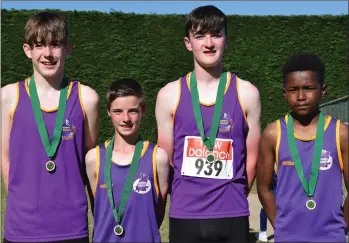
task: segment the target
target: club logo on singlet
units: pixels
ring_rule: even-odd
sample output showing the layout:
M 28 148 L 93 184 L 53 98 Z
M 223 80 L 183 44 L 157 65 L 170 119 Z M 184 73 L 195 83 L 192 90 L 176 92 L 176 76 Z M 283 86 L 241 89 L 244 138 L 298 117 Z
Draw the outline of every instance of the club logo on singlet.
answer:
M 74 136 L 76 132 L 76 127 L 73 125 L 72 125 L 70 120 L 69 119 L 65 119 L 64 124 L 63 122 L 62 133 L 62 139 L 65 140 L 69 140 L 73 139 Z
M 140 176 L 140 178 L 136 179 L 133 184 L 133 189 L 136 193 L 143 194 L 144 194 L 150 191 L 151 187 L 151 183 L 149 179 L 149 176 L 143 173 L 141 173 Z
M 322 153 L 320 159 L 320 167 L 319 169 L 323 171 L 328 170 L 332 167 L 333 161 L 333 160 L 332 156 L 331 156 L 329 151 L 325 150 L 322 150 Z M 294 166 L 294 162 L 292 161 L 282 161 L 282 165 L 290 166 Z
M 320 160 L 320 170 L 325 171 L 323 170 L 327 170 L 331 168 L 333 163 L 333 159 L 331 155 L 330 156 L 330 152 L 325 150 L 322 150 L 322 152 Z
M 233 141 L 230 139 L 226 139 L 216 138 L 215 144 L 212 152 L 208 150 L 202 141 L 201 137 L 193 136 L 186 136 L 185 139 L 183 151 L 183 159 L 181 171 L 181 175 L 185 176 L 206 178 L 217 179 L 233 179 L 233 154 L 234 150 L 233 145 Z M 214 161 L 212 162 L 207 161 L 207 156 L 211 153 L 214 157 Z
M 230 132 L 232 129 L 234 125 L 234 122 L 229 114 L 225 112 L 220 119 L 219 128 L 219 132 Z

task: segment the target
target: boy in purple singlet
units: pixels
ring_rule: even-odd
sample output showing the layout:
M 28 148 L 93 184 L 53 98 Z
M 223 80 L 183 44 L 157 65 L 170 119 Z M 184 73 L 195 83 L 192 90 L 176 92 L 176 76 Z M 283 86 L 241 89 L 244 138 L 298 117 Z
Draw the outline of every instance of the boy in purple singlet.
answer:
M 168 184 L 168 178 L 169 164 L 166 152 L 153 143 L 142 139 L 139 130 L 140 123 L 145 112 L 145 106 L 143 90 L 140 84 L 135 79 L 120 79 L 112 83 L 107 93 L 107 110 L 114 126 L 114 135 L 112 139 L 90 150 L 86 156 L 87 171 L 90 183 L 93 189 L 94 201 L 94 223 L 93 242 L 161 242 L 159 228 L 164 216 Z
M 84 170 L 84 157 L 87 151 L 96 145 L 98 133 L 99 105 L 99 98 L 95 91 L 89 87 L 72 80 L 64 74 L 64 60 L 70 54 L 72 47 L 68 40 L 68 34 L 67 23 L 64 17 L 56 13 L 46 12 L 40 12 L 29 18 L 25 26 L 25 41 L 23 49 L 27 57 L 32 60 L 33 74 L 24 80 L 2 87 L 2 178 L 7 192 L 4 225 L 4 242 L 88 242 L 88 225 L 87 216 L 88 206 L 85 189 L 86 181 Z
M 187 50 L 193 54 L 193 63 L 194 69 L 177 80 L 169 83 L 159 91 L 156 104 L 156 115 L 158 131 L 158 143 L 169 155 L 174 172 L 173 176 L 170 209 L 170 229 L 169 242 L 247 242 L 249 230 L 249 209 L 247 196 L 255 177 L 255 169 L 258 152 L 258 144 L 260 136 L 260 108 L 259 91 L 253 84 L 240 78 L 233 72 L 225 71 L 223 67 L 223 54 L 227 44 L 228 36 L 227 19 L 224 13 L 216 7 L 210 5 L 196 8 L 187 15 L 185 26 L 185 33 L 184 42 Z
M 264 130 L 260 144 L 260 154 L 257 166 L 257 184 L 259 197 L 269 220 L 274 228 L 275 236 L 275 242 L 345 242 L 345 236 L 348 231 L 348 198 L 342 203 L 342 176 L 348 189 L 348 127 L 339 120 L 324 114 L 319 109 L 319 103 L 326 93 L 325 74 L 325 66 L 317 56 L 312 54 L 296 54 L 289 58 L 283 68 L 283 92 L 291 111 L 271 124 Z M 274 167 L 274 161 L 276 161 L 277 183 L 276 196 L 271 192 Z

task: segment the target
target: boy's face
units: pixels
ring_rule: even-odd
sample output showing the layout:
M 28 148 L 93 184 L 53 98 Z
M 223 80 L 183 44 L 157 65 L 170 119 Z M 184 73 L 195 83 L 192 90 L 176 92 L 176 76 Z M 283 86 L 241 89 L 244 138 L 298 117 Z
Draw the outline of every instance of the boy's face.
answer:
M 294 71 L 296 72 L 289 73 L 286 78 L 284 87 L 283 91 L 286 99 L 292 111 L 296 114 L 302 116 L 308 115 L 317 110 L 320 100 L 324 97 L 326 88 L 325 84 L 321 85 L 317 77 L 316 73 L 309 71 Z
M 224 28 L 218 33 L 202 33 L 199 29 L 195 32 L 189 30 L 189 38 L 185 37 L 184 39 L 187 50 L 193 53 L 194 59 L 199 65 L 205 68 L 211 68 L 221 64 L 226 43 L 226 38 Z
M 111 118 L 114 126 L 116 130 L 120 135 L 125 136 L 130 136 L 138 132 L 142 117 L 145 112 L 145 104 L 141 102 L 141 99 L 135 96 L 126 96 L 124 97 L 119 97 L 114 100 L 111 104 L 109 109 L 108 114 Z
M 32 60 L 34 71 L 38 72 L 41 76 L 47 79 L 51 79 L 60 74 L 64 73 L 64 59 L 70 54 L 71 50 L 71 44 L 62 45 L 58 43 L 52 42 L 48 42 L 51 44 L 45 45 L 39 41 L 31 47 L 27 44 L 24 44 L 23 47 L 24 51 L 28 58 Z

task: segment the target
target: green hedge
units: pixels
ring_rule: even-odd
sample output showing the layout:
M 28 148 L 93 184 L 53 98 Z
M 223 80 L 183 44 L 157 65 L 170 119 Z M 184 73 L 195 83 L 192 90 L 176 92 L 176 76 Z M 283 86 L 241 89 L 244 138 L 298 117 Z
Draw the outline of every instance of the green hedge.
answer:
M 148 110 L 141 128 L 144 137 L 152 141 L 156 141 L 155 133 L 156 131 L 154 110 L 157 91 L 167 83 L 192 70 L 193 64 L 191 53 L 186 51 L 183 40 L 184 34 L 184 15 L 140 15 L 115 12 L 109 13 L 68 11 L 64 12 L 68 19 L 70 30 L 70 39 L 73 44 L 73 50 L 66 62 L 66 72 L 71 78 L 76 79 L 96 89 L 101 98 L 101 124 L 100 141 L 107 139 L 112 133 L 112 126 L 106 112 L 105 94 L 111 81 L 123 77 L 132 77 L 140 81 L 145 87 Z M 229 43 L 224 60 L 226 70 L 234 71 L 242 78 L 250 81 L 260 89 L 263 112 L 262 127 L 282 115 L 288 110 L 282 95 L 282 67 L 286 59 L 295 52 L 312 52 L 319 55 L 326 64 L 326 80 L 328 84 L 328 92 L 324 102 L 347 95 L 348 65 L 348 41 L 347 36 L 348 16 L 240 16 L 232 15 L 228 17 Z M 24 32 L 23 28 L 28 17 L 34 13 L 33 11 L 15 10 L 2 10 L 1 54 L 2 86 L 23 79 L 32 73 L 31 61 L 26 57 L 22 49 Z

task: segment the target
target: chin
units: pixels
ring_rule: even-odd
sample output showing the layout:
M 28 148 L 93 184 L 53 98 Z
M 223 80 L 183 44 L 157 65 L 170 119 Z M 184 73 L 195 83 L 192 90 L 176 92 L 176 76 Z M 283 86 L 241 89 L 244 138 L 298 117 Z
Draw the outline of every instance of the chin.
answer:
M 41 70 L 41 72 L 40 72 L 43 77 L 47 79 L 53 78 L 57 76 L 58 74 L 58 70 Z
M 202 66 L 202 67 L 207 69 L 216 67 L 218 64 L 218 62 L 213 62 L 215 63 L 201 63 L 200 66 Z
M 133 136 L 131 135 L 135 134 L 135 130 L 133 129 L 129 130 L 123 129 L 118 129 L 118 133 L 122 136 Z
M 301 116 L 309 116 L 312 112 L 308 110 L 295 110 L 293 111 L 296 115 Z
M 215 59 L 217 60 L 206 60 L 202 62 L 198 62 L 200 66 L 202 66 L 204 68 L 212 68 L 218 66 L 220 64 L 220 60 L 218 59 L 219 60 Z

